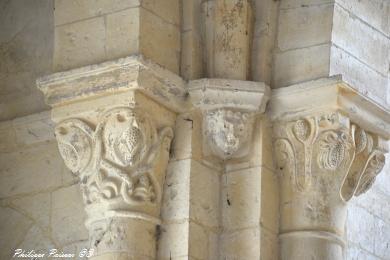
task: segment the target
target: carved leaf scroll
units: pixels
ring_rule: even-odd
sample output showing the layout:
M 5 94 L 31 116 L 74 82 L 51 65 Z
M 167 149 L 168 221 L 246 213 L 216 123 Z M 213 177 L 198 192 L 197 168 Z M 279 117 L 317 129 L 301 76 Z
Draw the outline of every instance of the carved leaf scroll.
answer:
M 86 205 L 96 203 L 120 200 L 128 204 L 149 202 L 154 203 L 161 198 L 161 189 L 154 175 L 154 160 L 162 152 L 166 153 L 173 136 L 172 128 L 165 127 L 158 132 L 152 121 L 140 110 L 128 108 L 115 108 L 103 114 L 94 132 L 83 120 L 71 119 L 59 123 L 55 130 L 60 152 L 67 166 L 75 173 L 81 173 L 81 185 Z

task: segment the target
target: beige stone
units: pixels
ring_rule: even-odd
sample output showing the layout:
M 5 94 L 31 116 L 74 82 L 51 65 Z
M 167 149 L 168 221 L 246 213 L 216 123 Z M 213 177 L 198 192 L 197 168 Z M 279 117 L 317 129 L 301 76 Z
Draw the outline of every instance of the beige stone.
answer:
M 84 240 L 88 238 L 88 234 L 85 228 L 84 223 L 86 219 L 86 213 L 85 213 L 80 192 L 76 184 L 69 187 L 60 189 L 52 193 L 51 219 L 52 235 L 55 240 L 62 245 L 70 244 L 79 240 Z M 71 228 L 69 227 L 79 227 L 77 228 Z

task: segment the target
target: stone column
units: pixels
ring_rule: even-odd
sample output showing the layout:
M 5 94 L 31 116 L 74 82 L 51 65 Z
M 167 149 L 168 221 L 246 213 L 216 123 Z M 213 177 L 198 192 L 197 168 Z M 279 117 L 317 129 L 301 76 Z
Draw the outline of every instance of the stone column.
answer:
M 199 109 L 203 117 L 202 122 L 202 158 L 209 163 L 219 164 L 223 167 L 220 177 L 220 210 L 219 259 L 260 259 L 260 210 L 261 205 L 260 201 L 261 179 L 264 170 L 258 162 L 260 158 L 253 159 L 259 155 L 258 151 L 261 141 L 258 131 L 260 131 L 260 115 L 264 112 L 270 93 L 269 87 L 263 83 L 237 80 L 219 79 L 204 79 L 191 81 L 189 85 L 190 98 L 195 108 Z
M 313 81 L 274 91 L 271 99 L 270 114 L 274 122 L 274 150 L 276 167 L 280 175 L 280 227 L 281 259 L 295 260 L 310 259 L 333 260 L 344 260 L 345 236 L 344 232 L 348 201 L 354 196 L 360 195 L 367 191 L 372 185 L 385 163 L 384 153 L 388 151 L 385 140 L 390 138 L 390 123 L 389 112 L 357 92 L 337 78 Z
M 165 173 L 169 158 L 169 153 L 176 113 L 186 109 L 184 84 L 181 79 L 170 72 L 154 64 L 136 56 L 126 58 L 51 75 L 38 80 L 38 86 L 44 93 L 48 104 L 52 106 L 52 118 L 56 124 L 55 132 L 60 153 L 69 169 L 80 178 L 80 185 L 87 214 L 86 224 L 90 234 L 90 247 L 94 249 L 94 259 L 156 259 L 156 238 L 160 221 L 160 211 Z

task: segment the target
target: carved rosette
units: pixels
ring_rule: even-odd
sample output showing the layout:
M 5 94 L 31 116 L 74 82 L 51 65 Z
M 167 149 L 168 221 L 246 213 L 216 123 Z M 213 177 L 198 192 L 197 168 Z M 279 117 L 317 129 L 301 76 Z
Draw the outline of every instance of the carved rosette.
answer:
M 331 187 L 337 186 L 342 200 L 346 201 L 367 191 L 372 185 L 385 163 L 384 151 L 381 147 L 379 137 L 360 128 L 338 113 L 333 113 L 328 115 L 314 116 L 288 122 L 280 122 L 275 125 L 275 135 L 274 149 L 276 168 L 283 176 L 284 181 L 290 182 L 292 190 L 303 192 L 320 187 L 326 187 L 325 183 Z
M 235 158 L 244 156 L 248 153 L 249 141 L 251 140 L 253 124 L 254 120 L 252 115 L 249 113 L 237 111 L 233 111 L 228 109 L 218 109 L 216 110 L 206 111 L 203 123 L 203 133 L 206 141 L 213 153 L 220 158 L 225 159 Z
M 89 218 L 88 222 L 93 222 L 95 217 L 103 219 L 107 214 L 114 215 L 119 212 L 135 212 L 156 217 L 158 214 L 166 165 L 168 160 L 170 143 L 173 136 L 172 128 L 167 127 L 157 130 L 154 124 L 144 112 L 134 108 L 121 107 L 112 109 L 102 114 L 96 126 L 92 126 L 79 119 L 68 119 L 59 123 L 54 130 L 58 142 L 59 150 L 68 168 L 75 174 L 79 176 L 84 200 Z

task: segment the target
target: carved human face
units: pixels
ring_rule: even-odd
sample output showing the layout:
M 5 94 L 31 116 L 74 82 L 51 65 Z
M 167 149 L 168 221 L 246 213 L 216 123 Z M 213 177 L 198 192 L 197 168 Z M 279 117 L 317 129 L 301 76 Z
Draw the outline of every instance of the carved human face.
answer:
M 246 113 L 238 112 L 234 112 L 230 110 L 217 110 L 207 112 L 205 124 L 205 133 L 209 142 L 212 151 L 218 156 L 224 159 L 240 156 L 239 152 L 247 144 L 251 134 L 251 127 L 249 115 Z

